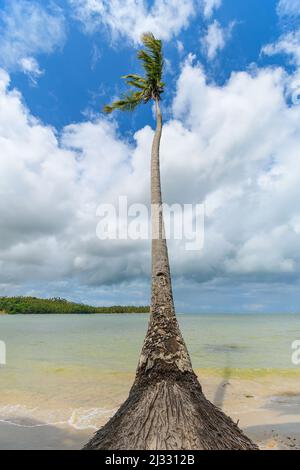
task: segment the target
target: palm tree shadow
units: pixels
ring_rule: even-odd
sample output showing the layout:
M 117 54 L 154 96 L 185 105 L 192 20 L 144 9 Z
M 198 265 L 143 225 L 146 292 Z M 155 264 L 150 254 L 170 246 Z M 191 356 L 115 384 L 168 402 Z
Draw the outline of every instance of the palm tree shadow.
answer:
M 224 404 L 225 397 L 227 389 L 230 384 L 229 380 L 231 376 L 231 372 L 230 361 L 229 355 L 227 355 L 227 364 L 223 371 L 223 379 L 218 386 L 215 393 L 213 401 L 213 404 L 219 408 L 222 409 Z

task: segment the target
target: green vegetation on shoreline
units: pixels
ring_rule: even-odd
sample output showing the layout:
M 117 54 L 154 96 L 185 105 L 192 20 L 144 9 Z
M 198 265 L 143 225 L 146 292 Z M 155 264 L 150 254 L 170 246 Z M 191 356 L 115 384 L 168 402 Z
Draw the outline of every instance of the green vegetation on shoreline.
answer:
M 100 307 L 95 307 L 77 303 L 67 301 L 67 300 L 59 298 L 45 299 L 41 299 L 33 297 L 0 297 L 0 314 L 11 314 L 9 315 L 18 314 L 101 314 L 124 313 L 149 313 L 149 307 L 145 306 L 122 306 Z

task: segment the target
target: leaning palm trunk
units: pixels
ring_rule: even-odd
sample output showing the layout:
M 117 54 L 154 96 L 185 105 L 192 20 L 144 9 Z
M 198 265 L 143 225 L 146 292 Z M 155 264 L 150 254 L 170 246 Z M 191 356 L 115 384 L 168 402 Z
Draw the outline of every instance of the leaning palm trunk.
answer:
M 235 423 L 205 398 L 202 389 L 192 368 L 191 361 L 176 318 L 174 306 L 167 246 L 164 228 L 160 174 L 160 157 L 159 152 L 162 133 L 162 117 L 159 105 L 159 98 L 164 86 L 161 80 L 163 62 L 161 44 L 153 35 L 147 34 L 142 37 L 146 50 L 140 51 L 138 56 L 143 62 L 146 73 L 146 78 L 135 75 L 126 76 L 129 85 L 136 87 L 138 91 L 127 95 L 122 99 L 105 108 L 105 112 L 111 112 L 115 109 L 132 110 L 141 102 L 155 101 L 157 125 L 152 147 L 151 166 L 152 236 L 152 294 L 150 320 L 134 382 L 126 401 L 104 427 L 97 432 L 84 449 L 127 450 L 217 450 L 226 449 L 247 450 L 256 449 L 255 445 L 243 434 Z
M 152 285 L 151 314 L 148 332 L 146 336 L 137 372 L 138 376 L 142 376 L 156 364 L 161 363 L 170 367 L 176 366 L 179 371 L 188 371 L 192 372 L 192 368 L 190 358 L 182 337 L 175 314 L 167 244 L 165 235 L 162 200 L 160 170 L 160 156 L 159 152 L 162 133 L 162 116 L 158 101 L 155 101 L 156 109 L 157 126 L 153 141 L 151 159 L 151 193 L 152 215 Z
M 115 415 L 103 428 L 99 430 L 85 448 L 92 450 L 198 450 L 255 450 L 256 446 L 245 436 L 234 422 L 205 398 L 196 376 L 193 371 L 189 355 L 180 331 L 175 314 L 167 246 L 164 231 L 160 176 L 159 149 L 162 130 L 162 118 L 158 103 L 156 100 L 157 127 L 153 143 L 151 164 L 152 236 L 152 292 L 151 313 L 148 330 L 144 343 L 135 379 L 128 398 Z

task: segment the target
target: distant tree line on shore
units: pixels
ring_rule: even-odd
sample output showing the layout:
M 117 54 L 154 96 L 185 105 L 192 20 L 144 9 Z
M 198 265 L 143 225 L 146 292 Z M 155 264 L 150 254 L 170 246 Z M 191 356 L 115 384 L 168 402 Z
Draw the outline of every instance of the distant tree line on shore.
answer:
M 64 299 L 60 298 L 41 299 L 34 297 L 0 297 L 0 313 L 5 314 L 96 314 L 127 313 L 148 313 L 150 310 L 149 306 L 119 306 L 99 307 L 95 307 L 78 303 L 70 302 Z

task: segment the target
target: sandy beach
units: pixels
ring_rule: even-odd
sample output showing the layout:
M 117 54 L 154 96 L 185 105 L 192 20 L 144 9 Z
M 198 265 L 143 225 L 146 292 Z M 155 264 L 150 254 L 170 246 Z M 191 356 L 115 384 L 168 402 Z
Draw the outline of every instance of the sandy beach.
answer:
M 203 371 L 198 371 L 205 392 L 207 397 L 231 416 L 234 421 L 239 423 L 240 427 L 264 450 L 300 450 L 300 404 L 299 377 L 277 376 L 273 374 L 244 379 L 230 376 L 230 371 L 226 371 L 227 376 L 221 378 L 218 373 L 208 375 Z M 41 450 L 79 450 L 88 440 L 97 428 L 104 424 L 114 410 L 98 410 L 94 408 L 82 408 L 72 412 L 69 416 L 67 410 L 61 418 L 61 422 L 54 420 L 59 417 L 54 407 L 54 403 L 49 402 L 50 408 L 35 408 L 31 409 L 15 405 L 6 408 L 5 416 L 0 416 L 0 449 Z M 126 398 L 125 388 L 115 396 L 115 404 L 120 403 Z M 51 424 L 32 418 L 35 416 L 52 416 Z M 130 387 L 130 377 L 127 375 L 127 386 Z M 24 416 L 27 409 L 27 417 Z
M 202 377 L 201 381 L 207 397 L 226 412 L 245 432 L 263 450 L 300 450 L 300 401 L 299 378 L 286 375 L 279 376 L 266 374 L 265 376 L 246 379 L 225 377 L 220 383 L 216 377 Z

